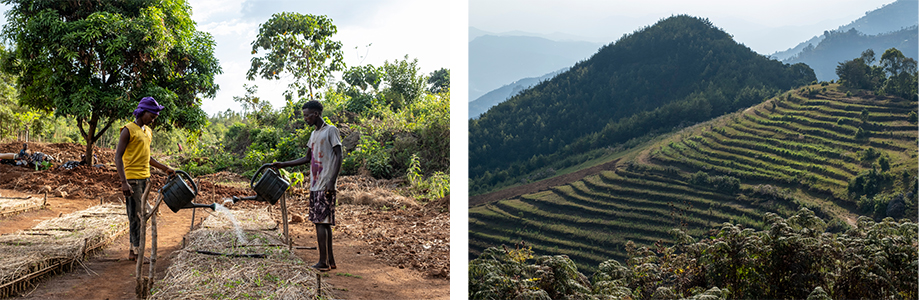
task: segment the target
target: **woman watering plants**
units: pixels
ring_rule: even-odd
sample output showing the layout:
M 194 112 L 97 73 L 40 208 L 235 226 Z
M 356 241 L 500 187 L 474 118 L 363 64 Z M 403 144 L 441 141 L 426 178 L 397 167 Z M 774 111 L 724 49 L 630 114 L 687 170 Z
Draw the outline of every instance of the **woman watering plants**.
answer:
M 121 190 L 125 196 L 126 207 L 129 220 L 129 231 L 131 247 L 129 251 L 129 260 L 135 260 L 137 256 L 137 250 L 141 236 L 144 232 L 144 228 L 140 228 L 141 224 L 139 212 L 143 210 L 144 205 L 143 193 L 146 188 L 150 174 L 150 165 L 154 166 L 172 176 L 175 171 L 169 167 L 156 161 L 150 154 L 150 146 L 152 139 L 152 130 L 150 126 L 164 107 L 159 105 L 153 97 L 143 97 L 139 103 L 137 108 L 133 113 L 135 120 L 122 127 L 115 155 L 115 163 L 121 185 Z
M 311 133 L 308 143 L 307 155 L 299 159 L 283 162 L 275 162 L 270 165 L 274 168 L 282 168 L 310 163 L 310 198 L 308 219 L 315 224 L 320 257 L 318 263 L 312 266 L 321 271 L 326 271 L 337 268 L 333 254 L 331 226 L 335 225 L 335 212 L 336 192 L 335 187 L 343 159 L 339 131 L 335 126 L 326 123 L 322 118 L 323 107 L 320 102 L 313 100 L 303 104 L 302 113 L 307 125 L 315 126 L 315 130 Z

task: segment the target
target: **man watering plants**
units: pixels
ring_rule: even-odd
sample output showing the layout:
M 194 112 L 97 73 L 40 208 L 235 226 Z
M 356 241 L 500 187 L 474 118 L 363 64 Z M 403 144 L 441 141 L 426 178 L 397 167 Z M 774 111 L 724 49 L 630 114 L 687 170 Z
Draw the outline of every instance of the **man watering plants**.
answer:
M 132 261 L 136 259 L 138 254 L 136 250 L 139 246 L 140 239 L 145 230 L 141 227 L 141 222 L 138 210 L 142 211 L 145 204 L 142 198 L 150 176 L 150 165 L 156 167 L 171 176 L 176 172 L 169 167 L 155 160 L 150 154 L 150 145 L 152 141 L 152 130 L 150 126 L 164 107 L 159 105 L 153 97 L 143 97 L 139 103 L 137 108 L 133 113 L 136 120 L 127 124 L 121 128 L 120 136 L 115 155 L 115 163 L 121 185 L 121 190 L 125 196 L 126 207 L 129 220 L 129 231 L 131 247 L 128 258 Z
M 310 195 L 308 219 L 315 224 L 317 235 L 319 255 L 319 262 L 312 267 L 324 272 L 336 268 L 333 252 L 331 226 L 335 225 L 335 212 L 336 192 L 335 187 L 343 159 L 339 131 L 335 126 L 326 123 L 322 118 L 323 105 L 318 101 L 312 100 L 304 104 L 301 111 L 307 125 L 315 126 L 315 130 L 311 133 L 308 143 L 307 155 L 299 159 L 283 162 L 275 162 L 270 165 L 274 168 L 282 168 L 310 163 Z

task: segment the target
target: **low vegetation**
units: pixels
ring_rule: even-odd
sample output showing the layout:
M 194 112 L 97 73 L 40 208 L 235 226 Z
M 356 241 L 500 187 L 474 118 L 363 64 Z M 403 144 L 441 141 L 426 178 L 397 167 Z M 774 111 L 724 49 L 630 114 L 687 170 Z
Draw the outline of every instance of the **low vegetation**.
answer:
M 886 218 L 878 222 L 866 217 L 859 218 L 854 226 L 844 232 L 829 232 L 827 223 L 805 207 L 786 218 L 770 212 L 763 215 L 766 222 L 763 231 L 728 222 L 708 233 L 695 237 L 676 227 L 668 233 L 673 243 L 669 246 L 661 242 L 643 247 L 632 242 L 626 243 L 627 260 L 605 260 L 592 269 L 590 278 L 580 271 L 579 265 L 566 255 L 536 255 L 529 243 L 519 242 L 514 246 L 489 247 L 469 265 L 469 299 L 916 299 L 919 288 L 919 254 L 916 250 L 919 228 L 914 221 Z

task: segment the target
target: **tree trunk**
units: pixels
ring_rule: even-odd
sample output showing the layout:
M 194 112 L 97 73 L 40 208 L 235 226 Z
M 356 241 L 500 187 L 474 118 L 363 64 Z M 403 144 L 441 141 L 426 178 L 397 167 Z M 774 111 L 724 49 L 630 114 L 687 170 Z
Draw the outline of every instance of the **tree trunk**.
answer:
M 88 131 L 83 131 L 82 121 L 78 120 L 78 124 L 82 135 L 86 144 L 86 149 L 84 155 L 82 159 L 82 163 L 89 166 L 92 162 L 94 144 L 96 140 L 96 130 L 99 119 L 98 115 L 96 113 L 92 113 L 90 120 L 86 122 L 89 126 Z

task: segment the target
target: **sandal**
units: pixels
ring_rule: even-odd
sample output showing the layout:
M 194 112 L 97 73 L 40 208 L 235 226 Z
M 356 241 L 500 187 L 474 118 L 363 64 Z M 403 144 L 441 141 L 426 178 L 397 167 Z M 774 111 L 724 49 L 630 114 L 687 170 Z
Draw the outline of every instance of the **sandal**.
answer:
M 329 271 L 330 269 L 330 267 L 325 265 L 323 265 L 319 263 L 316 264 L 312 266 L 311 267 L 318 270 L 319 271 Z

